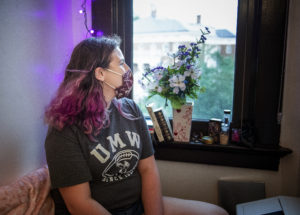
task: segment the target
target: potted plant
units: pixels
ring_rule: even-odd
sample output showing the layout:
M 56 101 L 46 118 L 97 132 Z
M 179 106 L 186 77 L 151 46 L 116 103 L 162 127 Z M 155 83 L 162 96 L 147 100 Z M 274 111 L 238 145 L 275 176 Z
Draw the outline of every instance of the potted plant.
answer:
M 187 103 L 187 98 L 193 99 L 197 99 L 198 95 L 198 92 L 204 92 L 206 88 L 200 86 L 201 72 L 199 66 L 196 62 L 201 53 L 200 45 L 205 43 L 206 39 L 206 35 L 210 33 L 209 29 L 205 27 L 205 31 L 201 30 L 201 35 L 199 39 L 189 45 L 190 46 L 182 45 L 178 46 L 177 52 L 169 55 L 172 59 L 172 64 L 166 67 L 160 66 L 145 71 L 141 81 L 140 79 L 140 84 L 149 90 L 149 94 L 148 99 L 155 95 L 158 95 L 166 99 L 166 106 L 167 104 L 167 100 L 169 100 L 173 109 L 173 132 L 175 141 L 183 142 L 187 142 L 189 141 L 192 113 L 192 104 Z M 183 136 L 182 139 L 178 137 Z

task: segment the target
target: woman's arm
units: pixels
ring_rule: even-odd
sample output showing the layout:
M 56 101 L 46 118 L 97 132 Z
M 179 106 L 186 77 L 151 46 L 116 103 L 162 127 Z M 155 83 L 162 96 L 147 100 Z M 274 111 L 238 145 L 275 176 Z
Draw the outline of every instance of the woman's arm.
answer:
M 62 188 L 58 188 L 62 196 L 69 211 L 72 215 L 83 215 L 87 214 L 92 215 L 111 215 L 103 206 L 93 199 L 91 198 L 91 194 L 89 185 L 88 181 L 84 183 L 72 186 Z
M 145 159 L 140 160 L 139 162 L 138 169 L 140 173 L 142 181 L 142 199 L 144 207 L 145 213 L 145 215 L 161 215 L 163 214 L 163 210 L 162 197 L 160 183 L 159 173 L 156 164 L 155 160 L 153 155 Z

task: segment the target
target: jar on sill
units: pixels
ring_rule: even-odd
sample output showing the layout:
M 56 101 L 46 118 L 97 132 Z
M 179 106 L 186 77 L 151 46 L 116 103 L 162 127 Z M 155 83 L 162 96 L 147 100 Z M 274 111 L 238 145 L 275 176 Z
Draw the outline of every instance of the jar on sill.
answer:
M 226 124 L 222 125 L 224 124 L 222 124 L 220 135 L 220 144 L 223 145 L 227 145 L 229 140 L 229 126 Z

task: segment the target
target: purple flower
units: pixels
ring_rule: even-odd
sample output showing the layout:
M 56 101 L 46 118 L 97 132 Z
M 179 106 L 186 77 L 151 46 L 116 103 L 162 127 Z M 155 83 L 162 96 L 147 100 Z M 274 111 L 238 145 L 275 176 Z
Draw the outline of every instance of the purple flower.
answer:
M 205 27 L 205 28 L 207 32 L 207 33 L 211 33 L 208 27 Z
M 143 80 L 138 80 L 138 83 L 143 87 L 145 87 L 145 84 L 141 81 Z

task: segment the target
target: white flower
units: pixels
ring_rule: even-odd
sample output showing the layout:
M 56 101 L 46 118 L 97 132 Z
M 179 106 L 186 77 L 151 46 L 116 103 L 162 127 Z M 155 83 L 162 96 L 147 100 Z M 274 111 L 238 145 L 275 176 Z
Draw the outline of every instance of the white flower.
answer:
M 184 63 L 185 65 L 185 61 L 179 60 L 176 62 L 175 63 L 175 64 L 170 67 L 173 69 L 179 69 Z
M 149 89 L 151 90 L 155 90 L 158 86 L 158 82 L 154 81 L 155 82 L 149 83 Z
M 160 71 L 154 74 L 154 78 L 158 81 L 163 77 L 163 73 L 164 72 Z
M 162 67 L 158 67 L 154 69 L 153 72 L 154 77 L 155 81 L 158 81 L 162 79 L 164 74 L 164 70 L 166 70 Z
M 161 93 L 162 91 L 162 87 L 158 86 L 157 88 L 157 92 Z
M 178 67 L 176 68 L 180 68 L 184 63 L 185 65 L 185 61 L 180 60 L 175 63 L 175 65 Z
M 180 88 L 180 90 L 184 91 L 186 87 L 185 82 L 184 84 L 185 76 L 181 75 L 174 75 L 169 79 L 170 85 L 171 87 L 176 88 Z
M 167 57 L 168 56 L 172 58 L 176 58 L 178 56 L 178 52 L 176 53 L 167 53 Z
M 159 93 L 162 92 L 162 87 L 159 86 L 159 82 L 157 81 L 155 81 L 149 84 L 149 88 L 151 91 L 155 91 Z
M 173 93 L 178 94 L 179 93 L 179 89 L 180 88 L 176 87 L 173 89 Z
M 191 76 L 191 71 L 190 70 L 186 70 L 184 73 L 184 76 L 189 77 L 187 76 Z
M 199 70 L 191 70 L 191 77 L 194 79 L 198 79 L 201 75 L 201 71 Z
M 146 87 L 146 86 L 143 82 L 142 80 L 138 80 L 138 82 L 142 87 Z
M 201 71 L 199 70 L 195 70 L 192 66 L 190 69 L 184 72 L 184 74 L 186 77 L 191 76 L 192 79 L 198 79 L 200 77 L 201 73 Z

